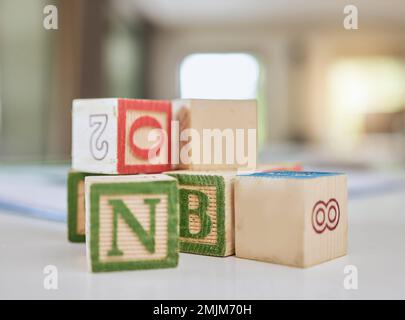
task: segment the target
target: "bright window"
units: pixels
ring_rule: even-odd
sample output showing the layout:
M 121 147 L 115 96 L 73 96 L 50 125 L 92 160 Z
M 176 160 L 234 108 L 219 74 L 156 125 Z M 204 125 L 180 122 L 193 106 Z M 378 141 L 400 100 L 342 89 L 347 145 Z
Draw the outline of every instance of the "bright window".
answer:
M 401 60 L 388 57 L 379 57 L 375 58 L 363 58 L 343 59 L 336 62 L 331 69 L 330 75 L 331 93 L 331 100 L 336 108 L 341 108 L 350 113 L 387 112 L 392 112 L 404 107 L 405 101 L 405 63 Z
M 181 98 L 231 99 L 249 99 L 256 98 L 259 75 L 259 65 L 256 59 L 252 55 L 243 53 L 211 54 L 192 54 L 186 57 L 181 64 L 180 75 Z
M 364 115 L 370 113 L 389 113 L 401 110 L 405 107 L 405 64 L 403 60 L 392 57 L 383 57 L 346 58 L 336 61 L 331 67 L 329 71 L 329 91 L 330 117 L 331 121 L 330 126 L 330 133 L 335 145 L 338 144 L 342 146 L 354 146 L 362 135 L 364 122 Z
M 259 146 L 263 144 L 266 136 L 266 107 L 263 80 L 263 74 L 258 61 L 253 55 L 245 53 L 195 53 L 186 57 L 181 64 L 180 69 L 180 94 L 182 98 L 211 99 L 258 99 L 258 130 Z

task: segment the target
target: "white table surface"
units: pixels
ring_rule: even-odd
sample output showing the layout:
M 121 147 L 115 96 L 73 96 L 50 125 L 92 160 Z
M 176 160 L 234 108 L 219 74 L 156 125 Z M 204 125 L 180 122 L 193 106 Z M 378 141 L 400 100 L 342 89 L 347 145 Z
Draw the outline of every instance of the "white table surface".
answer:
M 178 268 L 172 269 L 91 274 L 87 270 L 84 244 L 72 244 L 67 241 L 66 224 L 19 216 L 0 211 L 0 299 L 22 298 L 55 299 L 251 299 L 314 299 L 318 298 L 331 299 L 405 298 L 405 189 L 364 197 L 357 197 L 349 201 L 349 255 L 308 269 L 300 269 L 241 259 L 233 257 L 219 258 L 185 254 L 181 254 Z M 343 288 L 344 268 L 348 264 L 358 267 L 359 290 L 347 290 Z M 43 284 L 44 277 L 43 268 L 47 265 L 55 265 L 58 270 L 59 290 L 45 290 Z

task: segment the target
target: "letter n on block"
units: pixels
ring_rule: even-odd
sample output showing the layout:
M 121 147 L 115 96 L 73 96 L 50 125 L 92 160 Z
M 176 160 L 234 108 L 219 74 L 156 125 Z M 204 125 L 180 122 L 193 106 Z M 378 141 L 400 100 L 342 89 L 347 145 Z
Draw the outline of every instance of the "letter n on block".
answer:
M 95 272 L 144 269 L 176 267 L 178 262 L 178 196 L 176 179 L 163 175 L 139 175 L 137 176 L 118 176 L 112 177 L 106 176 L 89 177 L 85 179 L 86 197 L 86 238 L 88 258 L 91 271 Z
M 193 253 L 205 255 L 226 256 L 234 254 L 234 218 L 232 194 L 234 173 L 226 172 L 217 173 L 211 172 L 173 171 L 168 174 L 174 177 L 178 180 L 179 190 L 180 214 L 180 250 L 183 252 Z

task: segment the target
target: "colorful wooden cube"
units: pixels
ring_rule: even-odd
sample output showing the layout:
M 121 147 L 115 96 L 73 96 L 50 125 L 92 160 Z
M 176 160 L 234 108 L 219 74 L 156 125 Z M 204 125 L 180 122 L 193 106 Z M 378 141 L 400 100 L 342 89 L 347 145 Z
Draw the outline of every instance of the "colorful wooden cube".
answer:
M 83 172 L 70 171 L 68 175 L 67 185 L 68 199 L 68 240 L 72 242 L 85 242 L 85 207 L 84 184 L 84 180 L 86 176 L 91 175 Z
M 235 235 L 236 257 L 252 259 L 299 267 L 307 267 L 318 264 L 347 254 L 348 230 L 347 197 L 347 179 L 345 175 L 336 173 L 306 172 L 277 171 L 279 172 L 256 173 L 238 176 L 235 183 Z
M 218 256 L 226 256 L 234 254 L 234 219 L 233 196 L 233 181 L 236 175 L 236 172 L 213 172 L 174 171 L 166 173 L 178 180 L 180 211 L 180 251 L 190 253 Z
M 81 99 L 73 101 L 72 120 L 72 168 L 78 171 L 97 173 L 114 174 L 159 173 L 171 168 L 170 154 L 171 148 L 170 144 L 172 111 L 170 101 L 141 100 L 137 99 Z
M 257 156 L 257 111 L 256 100 L 203 100 L 194 99 L 190 100 L 176 100 L 172 102 L 174 120 L 178 121 L 180 134 L 178 138 L 173 137 L 172 144 L 179 144 L 173 148 L 172 159 L 176 169 L 211 170 L 221 169 L 225 170 L 250 167 L 255 168 Z
M 95 272 L 175 267 L 178 262 L 178 197 L 177 182 L 174 178 L 156 173 L 155 175 L 95 176 L 85 178 L 86 214 L 86 233 L 87 255 L 91 271 Z

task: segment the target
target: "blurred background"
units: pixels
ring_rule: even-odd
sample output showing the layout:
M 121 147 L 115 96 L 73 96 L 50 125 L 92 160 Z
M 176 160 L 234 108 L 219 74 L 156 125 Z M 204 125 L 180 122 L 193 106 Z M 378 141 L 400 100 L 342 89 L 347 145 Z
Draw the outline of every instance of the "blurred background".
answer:
M 276 298 L 405 298 L 405 277 L 404 232 L 405 162 L 405 0 L 0 0 L 0 257 L 0 297 L 90 298 L 178 297 L 176 289 L 192 288 L 196 283 L 204 285 L 187 297 Z M 247 262 L 233 261 L 205 267 L 196 259 L 197 268 L 184 256 L 191 269 L 181 269 L 181 282 L 175 277 L 151 276 L 111 278 L 111 287 L 106 286 L 105 279 L 85 275 L 84 247 L 66 244 L 67 195 L 66 178 L 70 165 L 71 143 L 71 108 L 73 99 L 107 97 L 163 99 L 184 98 L 239 99 L 258 99 L 259 162 L 301 162 L 305 170 L 340 171 L 348 173 L 350 256 L 334 264 L 303 273 L 292 270 L 270 269 L 258 264 L 249 269 Z M 51 292 L 42 288 L 44 263 L 60 267 L 60 290 Z M 359 266 L 361 291 L 342 289 L 344 264 Z M 57 30 L 47 30 L 43 25 L 48 4 L 57 7 Z M 348 16 L 357 12 L 345 8 L 358 10 L 358 29 L 346 29 L 344 22 L 355 24 Z M 61 222 L 52 224 L 44 220 L 25 219 L 22 215 Z
M 259 103 L 260 161 L 281 160 L 301 160 L 320 165 L 324 163 L 362 167 L 401 166 L 405 160 L 405 2 L 400 0 L 335 1 L 313 0 L 301 1 L 263 0 L 115 0 L 60 0 L 0 0 L 0 161 L 4 163 L 30 163 L 69 162 L 71 139 L 71 104 L 73 98 L 126 97 L 159 99 L 186 98 L 229 98 L 236 99 L 257 98 Z M 58 30 L 47 30 L 43 27 L 44 7 L 52 3 L 58 8 Z M 344 7 L 350 3 L 358 8 L 358 30 L 345 30 L 343 23 L 345 18 Z

